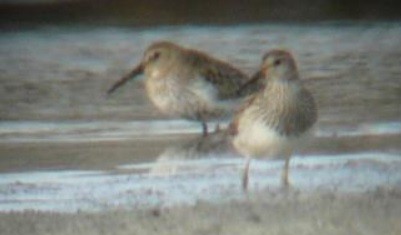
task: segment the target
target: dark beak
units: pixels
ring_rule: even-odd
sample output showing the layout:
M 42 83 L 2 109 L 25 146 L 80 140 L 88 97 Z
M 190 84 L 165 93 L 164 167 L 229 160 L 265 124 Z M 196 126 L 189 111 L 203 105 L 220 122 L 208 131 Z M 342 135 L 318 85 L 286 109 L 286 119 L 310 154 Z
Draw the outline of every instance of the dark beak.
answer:
M 123 85 L 132 78 L 133 78 L 143 73 L 144 67 L 142 63 L 141 63 L 134 69 L 130 72 L 124 76 L 113 85 L 107 92 L 109 94 L 113 93 L 116 89 Z
M 248 95 L 258 91 L 262 88 L 258 81 L 264 77 L 264 76 L 262 71 L 258 71 L 247 81 L 238 89 L 237 94 L 242 96 L 243 95 Z

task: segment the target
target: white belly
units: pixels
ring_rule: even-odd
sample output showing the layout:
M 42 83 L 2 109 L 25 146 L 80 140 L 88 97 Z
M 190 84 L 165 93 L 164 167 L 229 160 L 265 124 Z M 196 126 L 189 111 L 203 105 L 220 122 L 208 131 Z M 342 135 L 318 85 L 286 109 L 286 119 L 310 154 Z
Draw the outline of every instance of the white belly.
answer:
M 288 137 L 282 136 L 274 130 L 266 126 L 263 122 L 259 121 L 246 120 L 242 120 L 242 124 L 240 120 L 238 128 L 238 133 L 233 140 L 233 144 L 237 151 L 243 155 L 248 157 L 261 158 L 285 158 L 291 156 L 293 149 L 295 140 Z
M 147 92 L 149 97 L 152 102 L 158 109 L 164 113 L 173 115 L 177 114 L 177 110 L 181 107 L 182 108 L 184 102 L 185 102 L 180 93 L 182 93 L 179 88 L 174 84 L 170 82 L 166 81 L 152 81 L 146 83 Z

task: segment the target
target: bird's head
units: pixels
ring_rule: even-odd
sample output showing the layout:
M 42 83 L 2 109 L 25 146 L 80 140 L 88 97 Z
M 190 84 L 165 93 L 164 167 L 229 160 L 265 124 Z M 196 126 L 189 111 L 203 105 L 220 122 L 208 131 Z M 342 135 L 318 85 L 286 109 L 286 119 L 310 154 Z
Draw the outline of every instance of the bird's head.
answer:
M 170 42 L 160 41 L 161 42 L 156 42 L 149 46 L 144 53 L 141 62 L 132 70 L 115 83 L 108 91 L 109 94 L 113 92 L 117 89 L 123 85 L 128 81 L 144 73 L 150 76 L 156 75 L 165 69 L 169 69 L 173 63 L 181 58 L 184 53 L 185 49 L 180 47 L 177 45 Z
M 283 81 L 291 81 L 298 80 L 298 73 L 296 64 L 292 54 L 284 50 L 273 50 L 268 52 L 263 56 L 261 68 L 259 72 L 258 71 L 259 75 L 266 79 L 270 80 Z
M 160 71 L 166 70 L 170 68 L 178 61 L 183 57 L 185 49 L 177 45 L 170 42 L 163 41 L 157 42 L 152 44 L 145 52 L 140 65 L 145 73 L 151 75 Z

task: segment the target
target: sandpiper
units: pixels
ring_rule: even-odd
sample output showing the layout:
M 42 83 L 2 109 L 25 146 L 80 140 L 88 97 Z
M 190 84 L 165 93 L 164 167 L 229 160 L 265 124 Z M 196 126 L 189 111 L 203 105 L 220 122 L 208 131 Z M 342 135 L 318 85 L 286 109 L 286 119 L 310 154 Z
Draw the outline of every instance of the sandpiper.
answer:
M 301 144 L 306 137 L 306 134 L 311 132 L 311 129 L 317 119 L 317 108 L 313 96 L 301 83 L 294 58 L 289 52 L 282 50 L 272 50 L 265 54 L 262 61 L 261 69 L 254 75 L 250 81 L 264 80 L 265 84 L 264 88 L 260 91 L 248 97 L 243 106 L 235 116 L 229 128 L 233 145 L 238 152 L 247 158 L 242 182 L 244 190 L 247 190 L 249 166 L 251 158 L 280 158 L 286 160 L 282 174 L 282 182 L 285 186 L 289 185 L 288 177 L 289 163 L 293 150 L 297 145 Z
M 124 76 L 109 89 L 108 93 L 111 93 L 124 84 L 132 78 L 140 74 L 145 74 L 145 85 L 148 96 L 154 105 L 163 113 L 178 117 L 200 121 L 202 125 L 204 136 L 208 133 L 206 121 L 229 117 L 233 113 L 235 108 L 239 103 L 239 98 L 246 93 L 238 90 L 249 78 L 243 73 L 229 64 L 208 55 L 199 51 L 179 46 L 170 42 L 163 41 L 154 43 L 147 48 L 141 62 L 130 72 Z

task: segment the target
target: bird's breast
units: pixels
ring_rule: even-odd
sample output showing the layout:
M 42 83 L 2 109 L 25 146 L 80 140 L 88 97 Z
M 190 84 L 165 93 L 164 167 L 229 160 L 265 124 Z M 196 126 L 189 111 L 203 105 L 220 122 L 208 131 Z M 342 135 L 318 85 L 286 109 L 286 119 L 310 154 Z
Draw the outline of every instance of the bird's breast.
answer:
M 293 142 L 292 138 L 285 136 L 281 135 L 277 130 L 269 126 L 262 120 L 258 119 L 254 119 L 243 116 L 238 123 L 238 132 L 233 141 L 234 146 L 237 150 L 237 151 L 246 156 L 252 157 L 269 158 L 279 158 L 288 157 L 292 152 L 293 146 Z
M 151 74 L 156 76 L 149 76 L 145 81 L 145 86 L 149 97 L 153 104 L 162 111 L 169 113 L 169 110 L 171 110 L 179 100 L 180 89 L 180 85 L 178 82 L 178 78 L 173 76 L 169 76 L 161 77 L 157 74 L 157 70 Z

